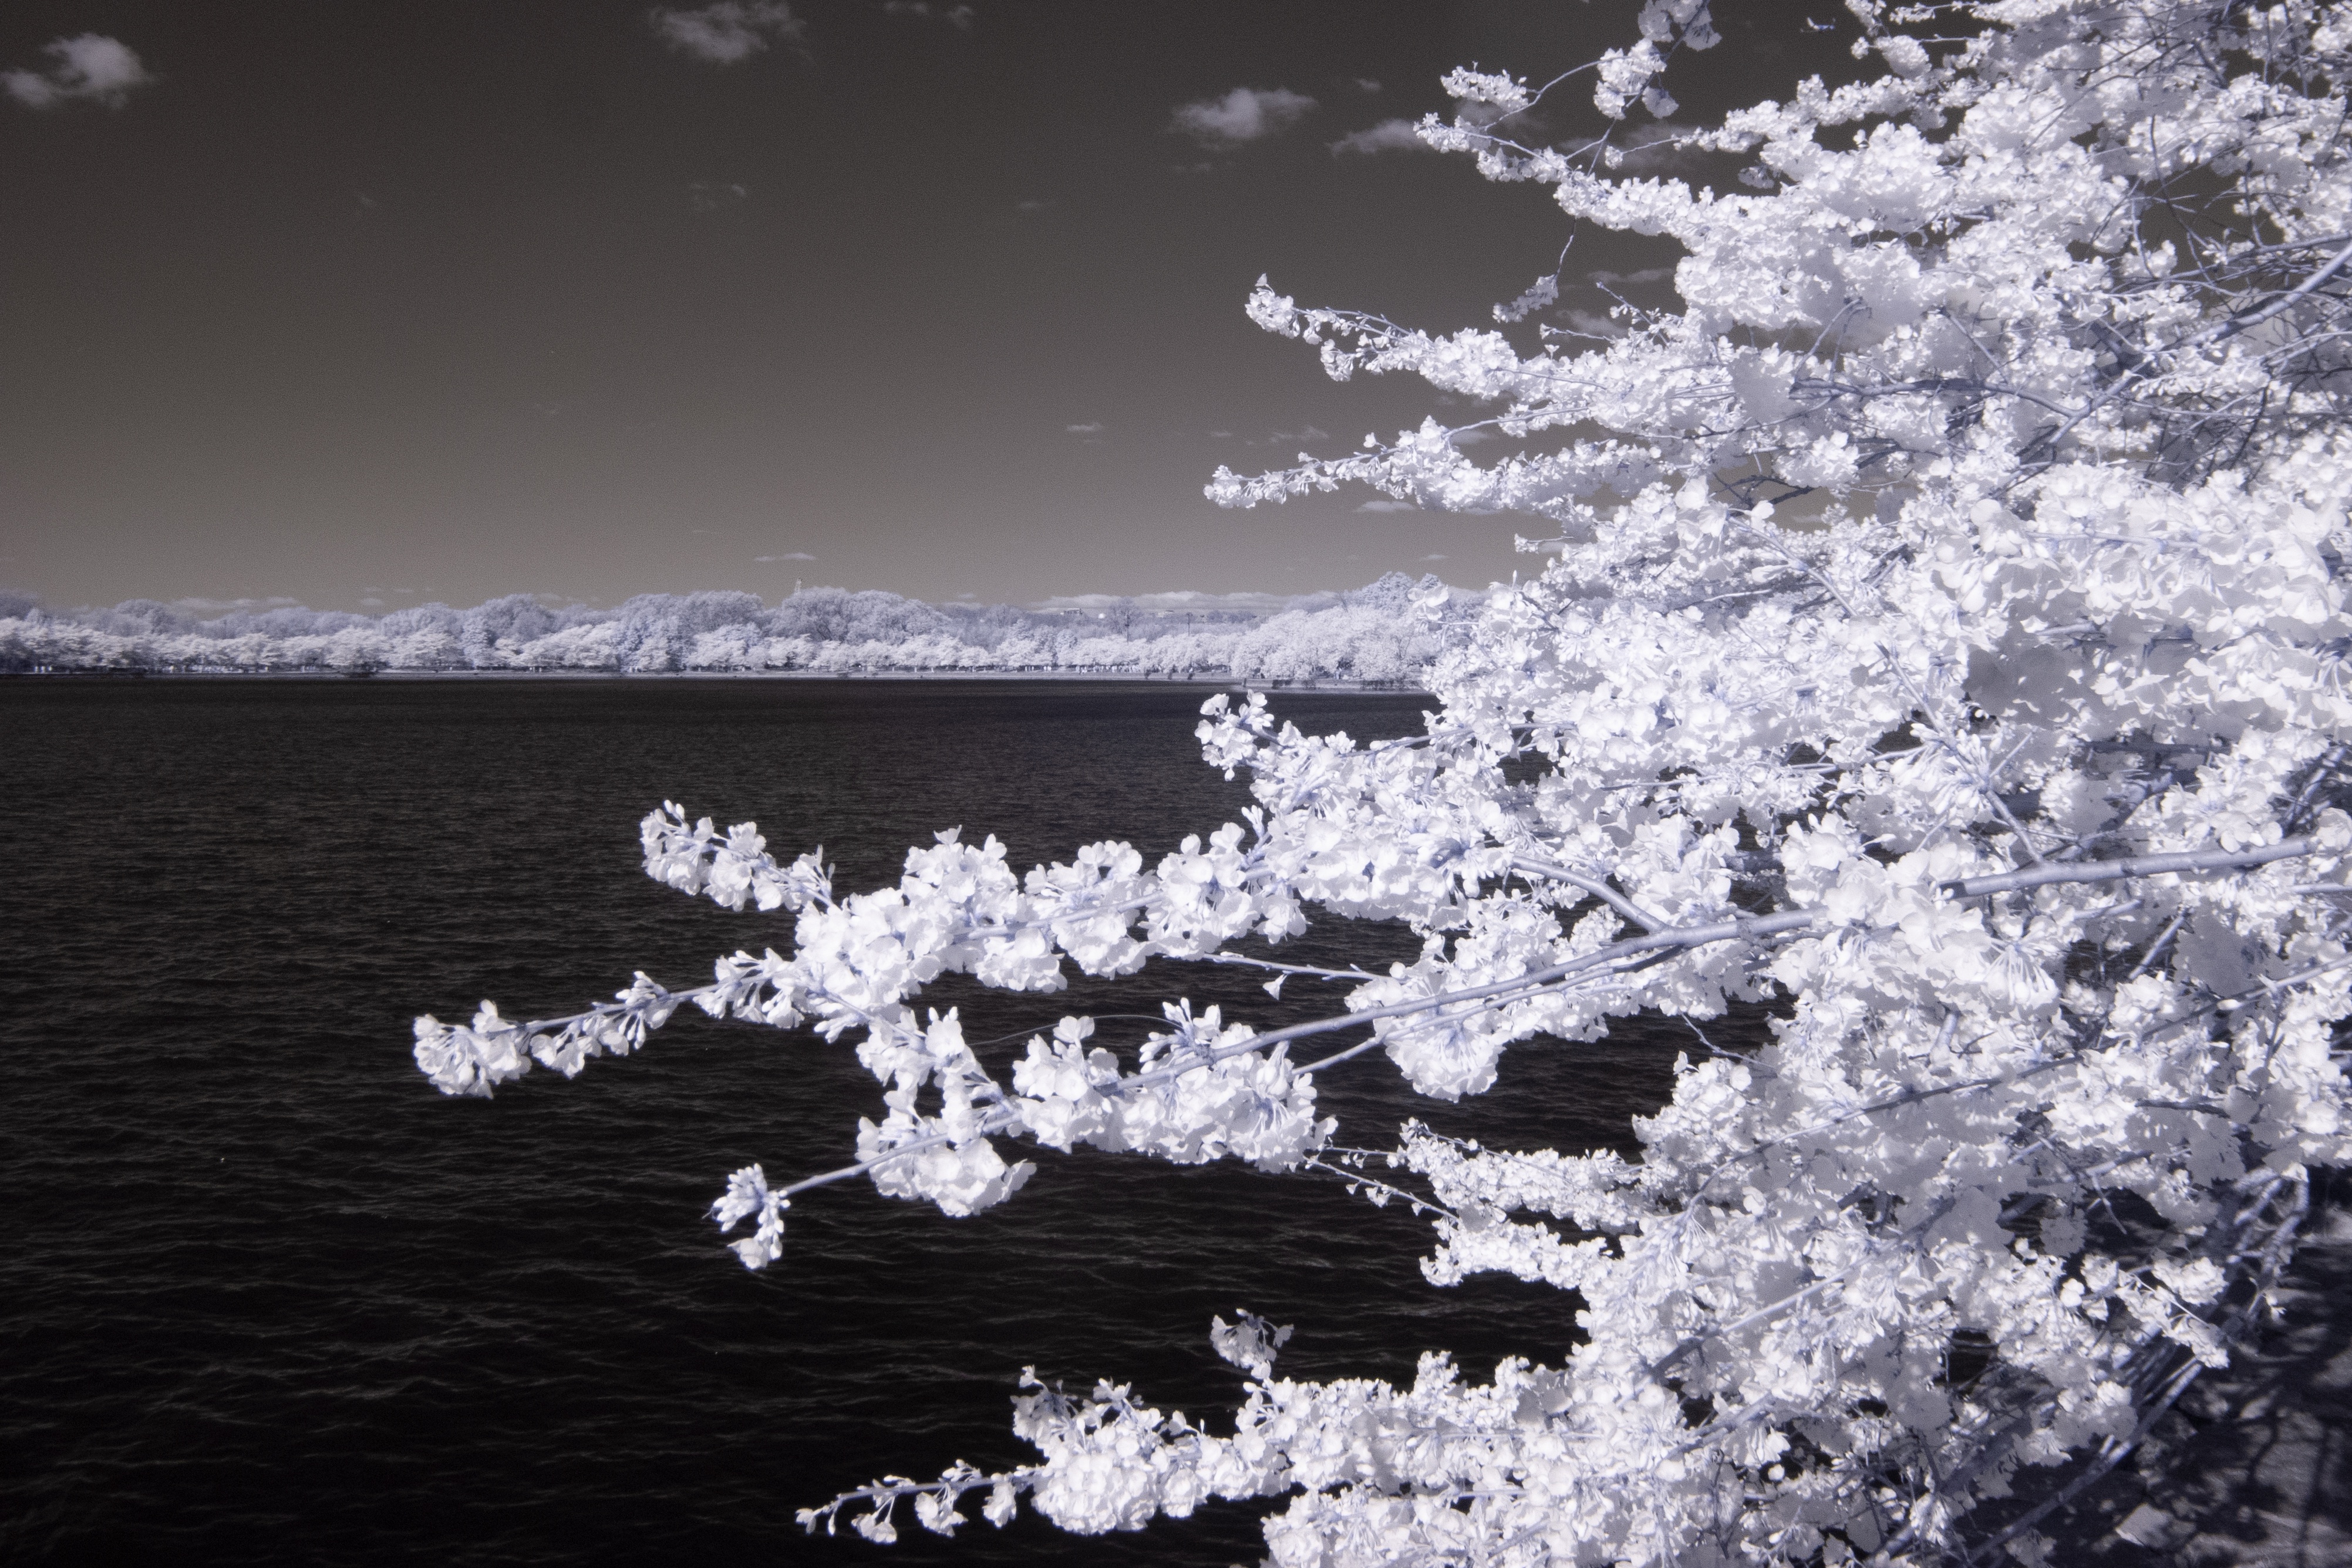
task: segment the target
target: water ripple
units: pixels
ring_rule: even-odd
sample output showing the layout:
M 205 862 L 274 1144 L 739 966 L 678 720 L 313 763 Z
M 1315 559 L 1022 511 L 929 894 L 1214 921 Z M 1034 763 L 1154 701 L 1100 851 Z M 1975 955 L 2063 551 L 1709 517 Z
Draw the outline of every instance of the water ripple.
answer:
M 1001 837 L 1024 864 L 1102 836 L 1133 835 L 1148 857 L 1235 815 L 1245 793 L 1200 765 L 1190 732 L 1201 694 L 1184 689 L 719 683 L 16 682 L 0 684 L 7 972 L 0 977 L 0 1042 L 13 1069 L 0 1133 L 12 1230 L 0 1281 L 0 1557 L 35 1561 L 599 1563 L 739 1552 L 807 1563 L 1223 1563 L 1259 1556 L 1254 1510 L 1228 1506 L 1133 1537 L 1076 1542 L 1030 1523 L 896 1548 L 801 1539 L 791 1511 L 884 1472 L 1021 1461 L 1006 1404 L 1023 1364 L 1080 1385 L 1108 1374 L 1196 1414 L 1231 1406 L 1239 1379 L 1207 1350 L 1207 1318 L 1242 1305 L 1300 1325 L 1286 1371 L 1407 1376 L 1421 1348 L 1448 1344 L 1481 1375 L 1497 1355 L 1570 1343 L 1574 1298 L 1495 1279 L 1435 1292 L 1418 1277 L 1426 1227 L 1312 1179 L 1052 1154 L 1018 1202 L 967 1222 L 843 1188 L 796 1208 L 784 1266 L 757 1277 L 738 1269 L 700 1217 L 727 1170 L 755 1158 L 779 1173 L 838 1164 L 877 1092 L 844 1049 L 683 1014 L 646 1053 L 566 1082 L 537 1074 L 485 1104 L 434 1095 L 407 1057 L 412 1013 L 464 1014 L 485 994 L 523 1012 L 605 995 L 635 968 L 691 985 L 718 953 L 781 936 L 650 884 L 636 870 L 635 821 L 664 797 L 761 829 L 786 853 L 822 841 L 851 888 L 894 879 L 904 847 L 947 825 Z M 1624 1144 L 1626 1118 L 1657 1103 L 1683 1037 L 1639 1028 L 1596 1046 L 1514 1051 L 1501 1093 L 1460 1108 L 1414 1103 L 1378 1064 L 1327 1089 L 1325 1101 L 1366 1141 L 1413 1113 L 1504 1143 Z M 1243 974 L 1195 970 L 1039 999 L 943 986 L 978 1040 L 1045 1025 L 1067 1008 L 1128 1011 L 1181 989 L 1268 1025 L 1315 1015 L 1331 994 L 1296 984 L 1276 1007 Z M 1377 737 L 1417 730 L 1423 698 L 1296 696 L 1276 703 L 1304 727 Z

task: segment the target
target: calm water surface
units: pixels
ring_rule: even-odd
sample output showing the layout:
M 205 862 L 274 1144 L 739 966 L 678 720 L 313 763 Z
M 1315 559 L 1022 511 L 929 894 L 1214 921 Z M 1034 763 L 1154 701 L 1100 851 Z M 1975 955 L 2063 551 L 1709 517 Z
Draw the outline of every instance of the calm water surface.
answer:
M 1256 1562 L 1255 1511 L 1230 1504 L 1139 1534 L 1082 1542 L 1032 1523 L 883 1547 L 802 1537 L 791 1513 L 881 1474 L 1023 1461 L 1006 1404 L 1024 1364 L 1082 1387 L 1107 1375 L 1198 1416 L 1236 1402 L 1240 1377 L 1208 1351 L 1209 1317 L 1244 1306 L 1299 1327 L 1286 1371 L 1407 1377 L 1421 1349 L 1449 1346 L 1480 1376 L 1507 1350 L 1556 1354 L 1573 1339 L 1575 1298 L 1500 1279 L 1435 1291 L 1418 1274 L 1427 1227 L 1316 1178 L 1053 1153 L 1013 1203 L 965 1221 L 842 1186 L 796 1207 L 782 1266 L 744 1272 L 701 1215 L 735 1166 L 800 1175 L 844 1163 L 879 1092 L 843 1047 L 684 1012 L 636 1058 L 596 1061 L 575 1082 L 539 1072 L 486 1103 L 440 1097 L 409 1060 L 413 1014 L 464 1015 L 485 995 L 520 1017 L 607 995 L 638 967 L 676 987 L 702 982 L 716 954 L 789 940 L 790 924 L 688 902 L 641 875 L 635 823 L 665 797 L 728 822 L 752 818 L 783 855 L 822 842 L 845 890 L 894 881 L 905 847 L 946 826 L 1000 836 L 1023 867 L 1106 835 L 1132 838 L 1148 858 L 1237 815 L 1246 791 L 1202 766 L 1191 733 L 1202 690 L 1167 687 L 780 682 L 0 682 L 0 1029 L 8 1072 L 0 1107 L 0 1561 L 635 1563 L 695 1554 L 814 1563 Z M 1515 1051 L 1498 1093 L 1457 1108 L 1413 1102 L 1377 1060 L 1324 1091 L 1347 1138 L 1385 1145 L 1405 1114 L 1505 1143 L 1628 1146 L 1626 1118 L 1658 1103 L 1687 1035 L 1658 1027 L 1591 1046 Z M 1269 1026 L 1331 1010 L 1335 990 L 1294 985 L 1276 1006 L 1244 975 L 1161 964 L 1136 980 L 1034 998 L 941 987 L 992 1060 L 1064 1011 L 1146 1013 L 1180 993 Z M 1372 738 L 1418 731 L 1424 697 L 1301 695 L 1275 703 L 1302 727 Z M 1385 958 L 1410 950 L 1394 931 L 1325 924 L 1299 949 Z M 1125 1050 L 1148 1026 L 1107 1019 L 1097 1038 Z

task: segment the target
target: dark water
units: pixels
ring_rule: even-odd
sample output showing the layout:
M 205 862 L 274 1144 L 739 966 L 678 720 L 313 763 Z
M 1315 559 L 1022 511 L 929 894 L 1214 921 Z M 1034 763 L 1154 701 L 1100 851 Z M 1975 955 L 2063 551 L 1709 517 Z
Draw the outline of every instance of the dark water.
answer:
M 1082 1542 L 1030 1522 L 941 1542 L 913 1529 L 897 1549 L 803 1538 L 791 1513 L 881 1474 L 1022 1461 L 1006 1406 L 1024 1364 L 1081 1386 L 1108 1375 L 1198 1417 L 1233 1404 L 1240 1379 L 1207 1349 L 1208 1318 L 1243 1306 L 1298 1326 L 1286 1371 L 1408 1377 L 1420 1349 L 1448 1345 L 1482 1376 L 1507 1350 L 1555 1355 L 1572 1339 L 1574 1298 L 1499 1279 L 1437 1291 L 1419 1278 L 1426 1226 L 1315 1178 L 1043 1153 L 1039 1175 L 1011 1205 L 960 1222 L 845 1186 L 796 1206 L 782 1265 L 744 1272 L 700 1217 L 732 1167 L 757 1159 L 775 1176 L 840 1165 L 879 1092 L 842 1047 L 684 1013 L 643 1054 L 564 1080 L 539 1072 L 484 1103 L 434 1093 L 408 1057 L 413 1014 L 464 1015 L 484 995 L 520 1016 L 606 995 L 637 967 L 675 986 L 700 983 L 715 954 L 789 938 L 789 925 L 688 902 L 641 875 L 634 826 L 665 795 L 728 822 L 752 817 L 784 854 L 822 841 L 848 889 L 894 880 L 903 848 L 945 825 L 999 834 L 1023 866 L 1115 834 L 1153 854 L 1234 816 L 1246 795 L 1201 765 L 1191 736 L 1198 689 L 727 682 L 11 682 L 0 683 L 0 1558 L 11 1561 L 637 1563 L 688 1556 L 801 1563 L 1255 1563 L 1255 1513 L 1229 1504 L 1139 1535 Z M 1659 1028 L 1594 1046 L 1514 1051 L 1500 1092 L 1454 1109 L 1412 1102 L 1378 1060 L 1324 1091 L 1347 1135 L 1384 1145 L 1405 1113 L 1508 1144 L 1625 1145 L 1627 1115 L 1655 1104 L 1687 1037 Z M 1144 1013 L 1181 993 L 1271 1025 L 1328 1010 L 1334 991 L 1294 984 L 1278 1008 L 1244 974 L 1159 965 L 1139 979 L 1039 999 L 945 987 L 976 1041 L 1042 1027 L 1064 1010 Z M 1422 697 L 1298 695 L 1276 704 L 1304 727 L 1381 737 L 1418 729 Z M 1394 955 L 1396 934 L 1332 925 L 1307 949 Z M 1099 1039 L 1127 1046 L 1145 1026 L 1106 1021 Z

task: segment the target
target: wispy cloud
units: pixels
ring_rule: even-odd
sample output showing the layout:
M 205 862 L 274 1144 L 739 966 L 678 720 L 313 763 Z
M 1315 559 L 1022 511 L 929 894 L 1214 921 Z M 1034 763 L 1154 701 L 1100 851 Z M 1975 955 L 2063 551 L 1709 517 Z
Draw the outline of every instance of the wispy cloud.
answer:
M 772 40 L 796 41 L 805 26 L 782 0 L 719 0 L 695 9 L 656 7 L 647 17 L 656 33 L 675 48 L 696 58 L 713 64 L 736 64 L 769 47 Z
M 1065 429 L 1068 434 L 1089 436 L 1100 434 L 1107 427 L 1099 421 L 1067 424 Z
M 247 612 L 291 607 L 299 603 L 296 599 L 281 596 L 225 600 L 189 596 L 171 601 L 172 607 L 197 613 L 222 613 L 233 612 Z
M 1331 143 L 1330 150 L 1335 156 L 1352 154 L 1368 155 L 1389 152 L 1427 152 L 1432 151 L 1417 133 L 1415 122 L 1400 117 L 1384 120 L 1372 126 L 1349 134 Z
M 1317 99 L 1283 89 L 1262 90 L 1241 87 L 1222 97 L 1182 105 L 1175 110 L 1170 130 L 1187 135 L 1210 149 L 1231 148 L 1271 136 L 1289 127 L 1317 107 Z
M 1359 78 L 1354 79 L 1354 85 L 1360 90 L 1369 95 L 1378 95 L 1382 89 L 1382 83 L 1377 79 L 1366 78 Z
M 1384 498 L 1366 501 L 1354 509 L 1360 513 L 1396 513 L 1415 512 L 1423 509 L 1414 503 L 1404 500 Z
M 1420 558 L 1424 561 L 1442 561 L 1449 559 L 1444 553 L 1431 553 Z
M 951 5 L 934 4 L 929 0 L 887 0 L 883 7 L 886 14 L 943 21 L 961 31 L 971 31 L 977 15 L 971 5 L 960 4 Z
M 58 38 L 43 47 L 53 62 L 44 70 L 16 69 L 0 73 L 0 89 L 23 105 L 38 110 L 56 108 L 76 100 L 88 99 L 120 109 L 131 91 L 154 80 L 134 51 L 115 38 L 86 33 L 78 37 Z
M 1234 612 L 1260 615 L 1274 613 L 1290 605 L 1293 597 L 1261 591 L 1211 593 L 1196 591 L 1171 591 L 1127 596 L 1100 593 L 1057 595 L 1032 602 L 1032 608 L 1045 612 L 1093 613 L 1117 607 L 1128 607 L 1156 614 Z
M 753 558 L 755 562 L 764 564 L 792 561 L 798 562 L 814 562 L 817 558 L 807 552 L 795 551 L 782 554 L 768 555 Z
M 1675 276 L 1675 268 L 1660 267 L 1641 269 L 1631 273 L 1619 273 L 1604 269 L 1596 269 L 1585 275 L 1592 284 L 1613 287 L 1628 284 L 1638 285 L 1665 280 Z
M 688 202 L 695 212 L 710 212 L 736 204 L 749 198 L 751 193 L 745 185 L 734 183 L 697 181 L 688 186 Z
M 1566 312 L 1570 332 L 1589 338 L 1616 339 L 1627 336 L 1628 329 L 1625 324 L 1609 316 L 1581 308 L 1572 308 Z

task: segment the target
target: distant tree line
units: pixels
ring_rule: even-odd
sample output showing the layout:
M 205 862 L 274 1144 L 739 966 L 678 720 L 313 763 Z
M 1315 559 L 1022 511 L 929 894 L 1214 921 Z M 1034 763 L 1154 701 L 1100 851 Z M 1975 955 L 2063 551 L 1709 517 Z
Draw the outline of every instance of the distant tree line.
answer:
M 1437 578 L 1392 572 L 1360 590 L 1301 597 L 1266 616 L 1232 609 L 1159 612 L 1119 599 L 1094 612 L 1040 612 L 1005 605 L 933 604 L 884 591 L 818 587 L 797 591 L 772 606 L 748 591 L 637 595 L 613 608 L 554 607 L 530 594 L 511 594 L 462 611 L 434 602 L 378 616 L 292 607 L 225 613 L 210 620 L 153 600 L 132 600 L 110 609 L 47 612 L 24 596 L 0 596 L 0 671 L 17 673 L 131 670 L 186 673 L 433 671 L 771 671 L 845 674 L 937 672 L 1055 673 L 1409 685 L 1420 680 L 1468 613 Z

